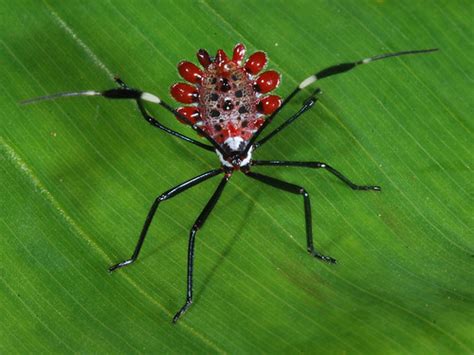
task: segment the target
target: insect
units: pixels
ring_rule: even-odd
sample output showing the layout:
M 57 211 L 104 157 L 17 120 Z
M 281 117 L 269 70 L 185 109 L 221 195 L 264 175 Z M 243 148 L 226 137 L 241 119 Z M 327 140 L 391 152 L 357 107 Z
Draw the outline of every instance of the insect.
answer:
M 189 309 L 193 299 L 193 267 L 196 236 L 217 203 L 226 185 L 234 172 L 241 171 L 248 177 L 277 189 L 303 196 L 307 251 L 314 257 L 329 263 L 337 263 L 334 258 L 322 254 L 314 247 L 313 240 L 310 198 L 308 193 L 303 187 L 253 171 L 254 166 L 301 167 L 326 170 L 354 190 L 365 190 L 380 191 L 380 186 L 364 185 L 357 185 L 333 167 L 323 162 L 267 160 L 255 160 L 252 153 L 282 131 L 315 105 L 321 92 L 319 88 L 312 91 L 298 110 L 263 137 L 260 136 L 283 108 L 293 101 L 298 93 L 319 80 L 349 71 L 360 65 L 391 57 L 431 52 L 438 49 L 415 50 L 384 54 L 352 62 L 344 63 L 328 67 L 306 78 L 283 101 L 279 96 L 270 94 L 280 83 L 280 74 L 273 70 L 263 71 L 267 63 L 267 55 L 261 51 L 255 52 L 245 60 L 246 48 L 239 42 L 234 48 L 230 59 L 222 49 L 218 50 L 215 57 L 211 57 L 206 50 L 200 49 L 196 54 L 201 67 L 185 60 L 178 64 L 179 75 L 188 83 L 181 82 L 173 85 L 170 90 L 173 98 L 186 106 L 175 109 L 156 95 L 140 90 L 131 88 L 120 79 L 116 77 L 117 88 L 101 91 L 92 90 L 54 94 L 23 101 L 28 103 L 70 96 L 100 96 L 110 99 L 130 99 L 135 101 L 143 118 L 153 126 L 173 136 L 210 152 L 216 152 L 220 162 L 220 167 L 203 173 L 184 182 L 159 195 L 154 201 L 149 211 L 131 258 L 109 267 L 111 272 L 134 263 L 138 258 L 151 223 L 160 204 L 195 186 L 217 175 L 223 175 L 219 184 L 190 230 L 188 246 L 186 301 L 173 318 L 174 324 Z M 145 101 L 159 105 L 176 116 L 178 120 L 187 125 L 203 137 L 206 142 L 189 137 L 165 126 L 149 113 L 144 105 Z

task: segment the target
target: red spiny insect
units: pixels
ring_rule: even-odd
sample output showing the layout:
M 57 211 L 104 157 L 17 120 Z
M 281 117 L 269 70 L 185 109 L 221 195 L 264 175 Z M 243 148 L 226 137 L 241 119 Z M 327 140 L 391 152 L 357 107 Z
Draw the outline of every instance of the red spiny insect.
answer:
M 438 49 L 418 50 L 384 54 L 353 62 L 344 63 L 328 67 L 306 78 L 283 100 L 269 93 L 279 85 L 281 75 L 272 70 L 262 72 L 267 63 L 267 55 L 263 52 L 252 53 L 245 62 L 245 48 L 243 44 L 237 44 L 230 60 L 222 49 L 218 50 L 216 56 L 212 57 L 204 49 L 198 50 L 197 57 L 202 69 L 187 60 L 178 64 L 178 70 L 183 79 L 190 83 L 177 83 L 171 87 L 171 94 L 178 102 L 188 105 L 175 109 L 153 94 L 128 87 L 121 79 L 115 78 L 119 87 L 103 91 L 85 91 L 54 94 L 24 101 L 28 103 L 68 96 L 100 96 L 110 99 L 130 99 L 135 100 L 144 119 L 152 125 L 174 136 L 205 150 L 217 153 L 221 164 L 220 168 L 208 171 L 186 181 L 159 195 L 151 206 L 132 256 L 128 259 L 109 268 L 112 271 L 131 264 L 137 259 L 154 216 L 161 202 L 169 199 L 219 174 L 223 174 L 222 180 L 190 230 L 188 250 L 187 283 L 186 302 L 173 318 L 174 323 L 192 305 L 194 249 L 196 233 L 203 225 L 218 201 L 226 184 L 236 170 L 240 170 L 247 176 L 277 189 L 301 195 L 304 201 L 307 251 L 314 257 L 330 263 L 337 262 L 331 257 L 322 255 L 313 246 L 311 211 L 309 194 L 303 187 L 252 171 L 254 166 L 269 166 L 302 167 L 326 170 L 354 190 L 369 190 L 380 191 L 380 187 L 357 185 L 328 164 L 321 162 L 267 160 L 253 160 L 251 154 L 265 143 L 292 123 L 316 103 L 320 89 L 315 89 L 306 99 L 298 110 L 287 118 L 263 138 L 258 138 L 284 106 L 288 105 L 298 93 L 318 80 L 348 71 L 359 65 L 390 57 L 430 52 Z M 188 125 L 209 143 L 209 145 L 170 129 L 151 116 L 143 105 L 144 101 L 158 104 L 173 114 L 183 123 Z
M 216 150 L 224 166 L 234 168 L 233 162 L 225 160 L 223 155 L 232 155 L 233 151 L 242 151 L 251 138 L 264 123 L 264 117 L 273 113 L 281 106 L 281 99 L 277 95 L 267 95 L 280 84 L 280 75 L 275 71 L 270 70 L 259 74 L 268 62 L 264 52 L 255 52 L 242 66 L 246 48 L 241 43 L 234 47 L 233 58 L 229 59 L 223 50 L 218 50 L 216 56 L 212 61 L 207 51 L 201 50 L 196 54 L 204 70 L 189 62 L 185 61 L 178 63 L 178 70 L 183 79 L 193 84 L 177 83 L 171 87 L 171 94 L 175 100 L 181 103 L 194 105 L 177 108 L 177 112 L 188 119 L 182 123 L 188 122 L 199 127 L 203 132 L 220 146 L 223 152 Z M 245 160 L 234 166 L 238 167 L 249 164 L 250 159 L 250 153 Z

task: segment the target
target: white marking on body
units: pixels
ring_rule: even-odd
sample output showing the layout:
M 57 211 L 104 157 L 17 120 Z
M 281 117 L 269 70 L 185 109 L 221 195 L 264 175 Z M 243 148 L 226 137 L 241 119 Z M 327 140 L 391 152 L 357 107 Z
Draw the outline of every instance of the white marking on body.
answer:
M 223 143 L 226 145 L 233 151 L 237 152 L 238 151 L 241 144 L 241 143 L 245 141 L 240 137 L 230 137 Z M 251 161 L 253 147 L 251 147 L 248 152 L 246 157 L 240 162 L 239 166 L 244 166 L 250 163 L 250 159 Z M 232 168 L 233 166 L 234 168 L 233 164 L 224 159 L 222 153 L 217 150 L 216 151 L 216 152 L 222 165 Z
M 140 97 L 143 100 L 151 102 L 158 104 L 160 104 L 161 100 L 156 96 L 150 93 L 144 92 L 143 92 Z
M 362 64 L 366 64 L 371 62 L 372 60 L 372 58 L 366 58 L 362 60 Z
M 240 145 L 243 141 L 244 140 L 240 137 L 230 137 L 223 143 L 226 145 L 233 151 L 237 151 L 238 150 Z
M 223 155 L 222 154 L 219 150 L 216 150 L 216 152 L 222 165 L 226 166 L 227 167 L 233 167 L 233 165 L 224 159 Z
M 307 78 L 308 79 L 303 80 L 299 86 L 299 89 L 303 89 L 308 86 L 315 82 L 317 79 L 315 75 L 313 75 Z
M 249 150 L 247 155 L 244 160 L 241 161 L 240 166 L 244 166 L 250 163 L 250 159 L 251 161 L 253 147 L 252 146 Z
M 93 52 L 76 34 L 66 23 L 55 11 L 51 11 L 51 13 L 55 19 L 59 24 L 61 28 L 65 30 L 77 43 L 86 53 L 92 60 L 97 66 L 104 70 L 109 77 L 113 80 L 115 77 L 105 64 L 96 56 Z

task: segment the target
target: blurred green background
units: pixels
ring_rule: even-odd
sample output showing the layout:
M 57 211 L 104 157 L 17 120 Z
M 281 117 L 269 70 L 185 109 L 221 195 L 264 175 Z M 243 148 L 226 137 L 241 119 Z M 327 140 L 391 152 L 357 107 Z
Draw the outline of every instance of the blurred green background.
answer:
M 474 353 L 474 332 L 472 123 L 473 109 L 473 2 L 464 1 L 124 1 L 0 1 L 1 215 L 0 352 L 100 352 L 289 353 Z M 231 50 L 236 42 L 244 42 L 250 52 L 264 49 L 271 59 L 270 66 L 284 75 L 278 94 L 285 96 L 305 77 L 326 66 L 391 51 L 440 47 L 439 53 L 380 61 L 319 83 L 325 93 L 315 108 L 256 153 L 257 159 L 320 160 L 335 166 L 356 182 L 382 185 L 382 193 L 354 192 L 326 172 L 291 168 L 258 168 L 254 170 L 304 186 L 311 193 L 316 247 L 339 260 L 335 266 L 316 261 L 306 254 L 302 199 L 235 174 L 198 238 L 196 247 L 195 304 L 175 327 L 170 319 L 184 302 L 187 232 L 219 181 L 211 180 L 162 205 L 137 264 L 109 275 L 106 267 L 130 256 L 150 204 L 163 191 L 219 164 L 216 156 L 158 131 L 143 121 L 132 102 L 112 102 L 96 98 L 63 99 L 24 107 L 17 104 L 23 99 L 63 91 L 113 88 L 111 75 L 118 74 L 131 85 L 169 99 L 169 85 L 179 80 L 175 66 L 182 59 L 194 60 L 198 48 Z M 193 133 L 160 108 L 149 107 L 163 123 L 187 133 Z M 282 115 L 279 122 L 300 106 L 304 93 Z

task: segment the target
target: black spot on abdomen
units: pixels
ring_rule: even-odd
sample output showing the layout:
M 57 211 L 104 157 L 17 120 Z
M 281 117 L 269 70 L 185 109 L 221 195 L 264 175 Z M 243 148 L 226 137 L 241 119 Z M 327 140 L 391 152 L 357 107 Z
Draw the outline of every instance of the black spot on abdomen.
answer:
M 227 100 L 224 102 L 223 109 L 226 111 L 232 110 L 234 106 L 230 100 Z
M 239 113 L 243 114 L 248 112 L 248 110 L 245 106 L 241 106 L 238 110 Z
M 220 112 L 217 110 L 211 110 L 209 114 L 210 114 L 211 117 L 218 117 L 220 116 Z
M 222 78 L 221 80 L 221 84 L 220 89 L 222 92 L 228 92 L 231 88 L 231 87 L 227 79 L 226 78 Z

